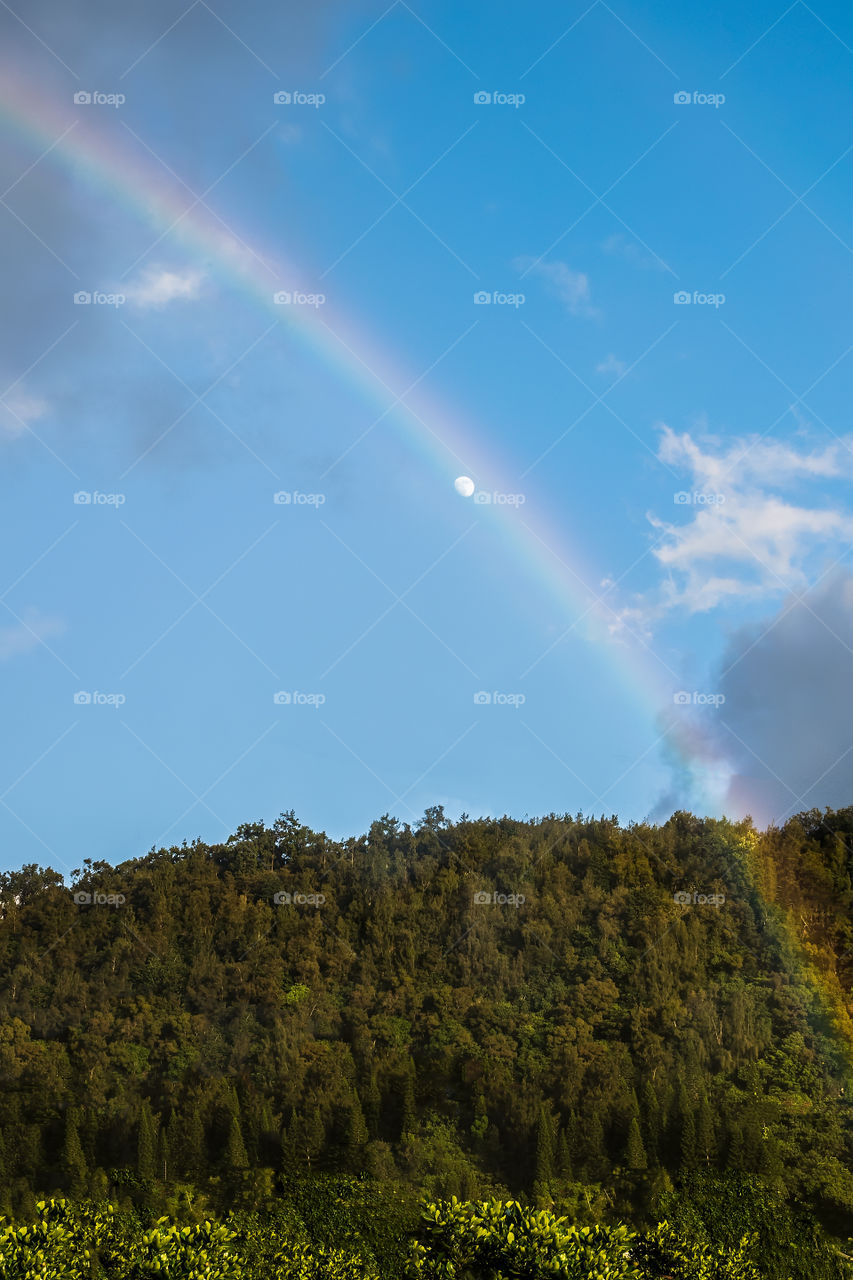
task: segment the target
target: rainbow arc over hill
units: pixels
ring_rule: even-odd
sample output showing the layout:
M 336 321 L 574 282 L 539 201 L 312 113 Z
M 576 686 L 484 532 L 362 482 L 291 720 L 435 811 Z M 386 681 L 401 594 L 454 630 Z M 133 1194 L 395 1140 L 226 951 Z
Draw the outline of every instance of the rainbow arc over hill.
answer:
M 358 391 L 364 402 L 390 421 L 445 485 L 463 472 L 472 476 L 480 488 L 505 493 L 519 490 L 508 460 L 500 460 L 486 433 L 462 424 L 420 386 L 408 391 L 418 380 L 401 372 L 386 349 L 336 307 L 284 306 L 274 303 L 275 292 L 300 288 L 300 272 L 290 262 L 271 256 L 230 227 L 128 132 L 100 126 L 90 107 L 77 108 L 75 119 L 70 104 L 60 103 L 15 73 L 8 73 L 0 87 L 0 115 L 31 158 L 28 165 L 50 164 L 146 223 L 157 235 L 148 252 L 167 242 L 172 253 L 177 245 L 195 260 L 202 254 L 213 276 L 243 294 L 285 326 L 294 338 Z M 615 683 L 629 703 L 639 707 L 649 719 L 651 739 L 646 755 L 662 742 L 690 781 L 696 803 L 719 812 L 730 773 L 717 741 L 696 724 L 672 715 L 673 697 L 679 686 L 678 676 L 642 637 L 623 630 L 607 634 L 616 615 L 579 541 L 566 536 L 565 518 L 536 512 L 536 501 L 521 507 L 498 505 L 478 508 L 504 552 L 551 597 L 567 624 L 606 652 Z

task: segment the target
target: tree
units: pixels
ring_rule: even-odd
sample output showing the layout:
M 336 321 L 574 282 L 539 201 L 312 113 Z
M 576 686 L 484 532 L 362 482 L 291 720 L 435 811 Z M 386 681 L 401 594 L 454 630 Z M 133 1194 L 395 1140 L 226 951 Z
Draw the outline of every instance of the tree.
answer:
M 164 1183 L 168 1181 L 169 1177 L 170 1161 L 170 1144 L 166 1125 L 161 1125 L 158 1133 L 157 1150 L 157 1175 Z
M 73 1108 L 69 1108 L 66 1119 L 62 1158 L 63 1173 L 71 1195 L 76 1198 L 82 1196 L 85 1192 L 88 1175 L 87 1166 L 79 1136 L 78 1121 L 78 1112 Z
M 359 1172 L 363 1167 L 364 1149 L 368 1140 L 368 1133 L 358 1096 L 354 1093 L 347 1110 L 346 1132 L 345 1139 L 345 1157 L 347 1165 L 352 1172 Z
M 240 1123 L 239 1116 L 235 1113 L 231 1113 L 226 1144 L 224 1159 L 226 1167 L 231 1170 L 243 1170 L 248 1168 L 248 1160 Z
M 699 1161 L 709 1165 L 714 1161 L 716 1155 L 713 1119 L 707 1096 L 703 1093 L 700 1101 L 696 1119 L 696 1139 L 697 1153 Z
M 696 1123 L 694 1109 L 684 1086 L 679 1091 L 678 1113 L 680 1124 L 680 1159 L 681 1169 L 690 1170 L 696 1167 L 697 1159 L 697 1148 Z
M 157 1175 L 157 1132 L 154 1118 L 149 1102 L 146 1098 L 141 1101 L 137 1131 L 137 1172 L 142 1179 L 153 1180 Z
M 626 1166 L 633 1171 L 639 1171 L 647 1168 L 648 1162 L 644 1144 L 642 1138 L 638 1116 L 633 1116 L 629 1128 L 626 1146 Z
M 536 1143 L 536 1157 L 534 1185 L 534 1194 L 538 1202 L 545 1205 L 552 1201 L 551 1185 L 554 1177 L 556 1152 L 555 1129 L 552 1117 L 543 1105 L 539 1113 Z

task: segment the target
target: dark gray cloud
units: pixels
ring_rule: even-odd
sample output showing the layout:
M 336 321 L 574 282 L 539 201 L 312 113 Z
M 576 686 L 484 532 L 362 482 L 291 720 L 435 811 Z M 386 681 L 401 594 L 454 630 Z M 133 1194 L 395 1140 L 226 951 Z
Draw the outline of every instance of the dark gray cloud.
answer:
M 736 770 L 729 791 L 729 812 L 750 813 L 759 825 L 783 821 L 792 814 L 811 807 L 840 807 L 853 804 L 853 574 L 837 571 L 793 606 L 787 601 L 775 616 L 757 626 L 739 632 L 730 643 L 722 662 L 718 687 L 727 697 L 719 718 L 723 747 Z

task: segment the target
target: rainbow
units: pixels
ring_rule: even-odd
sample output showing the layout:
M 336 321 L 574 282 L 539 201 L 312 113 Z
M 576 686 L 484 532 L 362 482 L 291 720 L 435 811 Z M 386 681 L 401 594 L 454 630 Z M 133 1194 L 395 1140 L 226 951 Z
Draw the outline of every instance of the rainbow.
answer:
M 364 323 L 349 321 L 338 307 L 282 307 L 273 303 L 276 290 L 299 288 L 300 271 L 292 264 L 268 254 L 226 225 L 214 210 L 199 202 L 175 174 L 128 133 L 122 146 L 116 131 L 99 128 L 93 112 L 83 107 L 69 126 L 69 105 L 51 101 L 43 89 L 7 70 L 0 88 L 0 113 L 16 138 L 39 151 L 35 163 L 52 164 L 145 221 L 158 236 L 151 249 L 168 239 L 196 258 L 202 254 L 222 282 L 235 286 L 287 328 L 294 338 L 358 391 L 363 400 L 378 411 L 377 419 L 389 417 L 446 486 L 461 472 L 471 475 L 483 490 L 506 493 L 519 491 L 507 461 L 499 459 L 485 432 L 464 427 L 392 363 L 384 346 L 366 336 Z M 648 719 L 654 735 L 649 751 L 665 739 L 668 753 L 674 753 L 698 805 L 719 813 L 728 780 L 727 767 L 714 740 L 695 725 L 680 724 L 672 716 L 673 694 L 682 681 L 641 637 L 624 630 L 610 637 L 606 628 L 615 615 L 592 585 L 601 579 L 580 552 L 580 537 L 567 538 L 564 519 L 536 513 L 539 501 L 522 506 L 480 505 L 478 511 L 528 578 L 534 578 L 572 626 L 605 655 L 617 685 Z M 669 723 L 661 734 L 661 716 L 670 708 Z
M 37 162 L 51 163 L 145 221 L 159 237 L 155 244 L 171 238 L 195 258 L 202 253 L 222 280 L 240 289 L 256 306 L 287 326 L 294 338 L 354 388 L 377 413 L 376 422 L 389 416 L 441 482 L 449 486 L 461 470 L 488 490 L 513 493 L 519 485 L 507 460 L 499 460 L 486 432 L 464 426 L 393 364 L 385 347 L 367 337 L 364 323 L 349 321 L 338 308 L 280 307 L 272 300 L 277 289 L 298 287 L 300 273 L 292 264 L 266 254 L 228 226 L 212 209 L 194 201 L 187 188 L 140 144 L 121 145 L 83 118 L 69 126 L 66 109 L 7 69 L 0 85 L 0 115 L 25 146 L 38 148 Z M 673 694 L 682 681 L 641 637 L 628 631 L 611 637 L 607 626 L 614 616 L 591 585 L 601 578 L 580 551 L 580 538 L 567 535 L 565 518 L 536 513 L 537 502 L 522 507 L 480 506 L 477 511 L 527 578 L 533 578 L 567 621 L 607 657 L 615 685 L 647 716 L 652 734 L 649 751 L 662 742 L 697 805 L 721 814 L 732 773 L 715 738 L 696 723 L 672 716 Z M 853 1024 L 837 975 L 819 970 L 790 923 L 780 922 L 788 969 L 810 984 L 814 1001 L 812 1015 L 823 1019 L 849 1070 L 853 1071 Z M 739 856 L 746 858 L 750 880 L 761 881 L 754 860 L 757 832 L 746 833 Z

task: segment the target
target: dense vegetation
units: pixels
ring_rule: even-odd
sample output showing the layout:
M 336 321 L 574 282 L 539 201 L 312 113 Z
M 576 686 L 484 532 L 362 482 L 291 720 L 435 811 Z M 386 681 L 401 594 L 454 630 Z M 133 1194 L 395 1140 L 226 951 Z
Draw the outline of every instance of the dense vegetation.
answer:
M 511 1201 L 565 1215 L 573 1229 L 624 1223 L 641 1232 L 666 1217 L 686 1240 L 740 1239 L 754 1230 L 763 1240 L 763 1275 L 788 1275 L 769 1255 L 799 1249 L 816 1261 L 789 1274 L 834 1276 L 813 1219 L 839 1241 L 853 1234 L 850 989 L 853 978 L 853 811 L 802 814 L 777 831 L 677 814 L 661 827 L 564 817 L 447 822 L 435 808 L 413 829 L 385 816 L 362 838 L 335 842 L 284 815 L 272 826 L 246 824 L 224 844 L 173 847 L 115 866 L 87 861 L 68 887 L 57 872 L 30 866 L 0 878 L 0 1213 L 32 1222 L 40 1195 L 114 1204 L 151 1228 L 151 1216 L 169 1212 L 198 1225 L 210 1214 L 266 1208 L 295 1215 L 316 1244 L 317 1203 L 364 1177 L 386 1206 L 363 1255 L 396 1275 L 416 1219 L 415 1195 Z M 469 1257 L 458 1274 L 480 1274 Z
M 579 1227 L 546 1211 L 528 1210 L 517 1202 L 484 1201 L 475 1204 L 453 1201 L 426 1205 L 404 1259 L 381 1270 L 351 1215 L 346 1246 L 340 1249 L 311 1238 L 297 1218 L 280 1210 L 230 1214 L 226 1220 L 183 1225 L 162 1218 L 145 1228 L 134 1211 L 118 1210 L 113 1205 L 51 1200 L 37 1204 L 35 1221 L 0 1227 L 0 1272 L 6 1280 L 144 1280 L 145 1276 L 171 1280 L 382 1280 L 386 1275 L 408 1280 L 504 1280 L 522 1276 L 532 1280 L 675 1280 L 758 1280 L 756 1232 L 731 1241 L 686 1235 L 668 1222 L 638 1233 L 623 1225 Z M 827 1269 L 796 1274 L 848 1277 L 836 1262 Z

